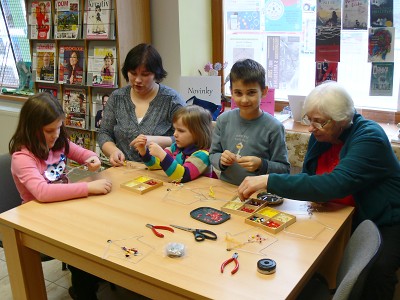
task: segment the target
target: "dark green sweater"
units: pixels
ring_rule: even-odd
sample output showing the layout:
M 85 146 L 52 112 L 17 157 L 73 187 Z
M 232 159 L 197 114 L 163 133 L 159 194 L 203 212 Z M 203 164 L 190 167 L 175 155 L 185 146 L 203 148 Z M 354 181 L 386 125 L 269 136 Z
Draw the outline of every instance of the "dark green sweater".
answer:
M 378 225 L 400 224 L 400 164 L 383 129 L 373 121 L 364 119 L 360 114 L 355 114 L 352 125 L 341 134 L 340 138 L 344 143 L 340 153 L 340 162 L 332 172 L 320 175 L 315 175 L 318 157 L 331 147 L 330 143 L 319 142 L 311 135 L 303 167 L 303 173 L 295 175 L 273 174 L 269 175 L 267 191 L 287 198 L 318 202 L 326 202 L 332 199 L 341 198 L 351 194 L 354 198 L 356 205 L 356 214 L 353 222 L 355 226 L 365 219 L 370 219 Z

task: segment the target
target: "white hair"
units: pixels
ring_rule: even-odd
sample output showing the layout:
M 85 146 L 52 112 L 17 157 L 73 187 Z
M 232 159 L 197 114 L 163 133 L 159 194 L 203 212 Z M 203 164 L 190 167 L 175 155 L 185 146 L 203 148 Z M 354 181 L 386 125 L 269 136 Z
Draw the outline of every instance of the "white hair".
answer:
M 352 120 L 355 113 L 354 103 L 349 93 L 341 85 L 334 81 L 326 81 L 313 89 L 306 98 L 304 104 L 304 110 L 307 115 L 311 111 L 315 110 L 337 122 L 346 121 L 350 124 Z

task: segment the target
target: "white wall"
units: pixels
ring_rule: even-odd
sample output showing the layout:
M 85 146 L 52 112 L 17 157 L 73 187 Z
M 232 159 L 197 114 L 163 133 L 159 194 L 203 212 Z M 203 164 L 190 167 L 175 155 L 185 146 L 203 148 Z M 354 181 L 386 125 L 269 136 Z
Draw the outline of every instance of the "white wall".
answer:
M 179 89 L 179 82 L 180 76 L 195 76 L 199 75 L 197 69 L 202 70 L 204 65 L 208 62 L 212 60 L 212 50 L 211 11 L 211 0 L 151 0 L 151 27 L 152 43 L 162 56 L 164 66 L 168 73 L 167 77 L 163 83 L 177 90 Z
M 8 151 L 8 145 L 10 140 L 16 129 L 18 123 L 20 108 L 22 107 L 22 103 L 18 102 L 3 100 L 0 94 L 0 154 L 7 153 Z

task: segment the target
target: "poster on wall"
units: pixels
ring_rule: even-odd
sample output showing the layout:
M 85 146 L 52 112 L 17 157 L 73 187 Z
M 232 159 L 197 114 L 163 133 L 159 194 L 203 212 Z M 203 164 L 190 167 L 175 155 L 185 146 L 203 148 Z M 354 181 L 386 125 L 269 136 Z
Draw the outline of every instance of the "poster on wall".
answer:
M 393 0 L 373 0 L 375 1 L 371 1 L 370 8 L 370 19 L 371 27 L 393 27 Z
M 352 30 L 366 30 L 368 25 L 368 0 L 345 0 L 343 6 L 343 29 Z
M 394 67 L 394 63 L 389 62 L 387 63 L 372 63 L 371 75 L 370 90 L 369 96 L 393 96 L 393 81 Z
M 302 12 L 301 7 L 303 2 L 299 0 L 267 0 L 265 4 L 265 32 L 302 32 Z
M 317 2 L 316 36 L 316 56 L 315 61 L 326 61 L 340 62 L 340 48 L 341 26 L 342 21 L 341 18 L 341 0 L 322 0 Z

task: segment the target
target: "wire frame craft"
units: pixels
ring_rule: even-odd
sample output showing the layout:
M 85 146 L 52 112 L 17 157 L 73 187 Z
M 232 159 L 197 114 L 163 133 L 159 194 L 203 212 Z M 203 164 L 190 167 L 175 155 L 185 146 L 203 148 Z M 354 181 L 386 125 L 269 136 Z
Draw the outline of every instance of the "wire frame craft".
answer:
M 105 249 L 102 258 L 109 260 L 115 260 L 115 259 L 135 264 L 139 263 L 143 259 L 156 249 L 148 243 L 144 241 L 144 235 L 135 235 L 127 238 L 117 239 L 110 239 L 106 241 Z
M 237 233 L 233 234 L 229 232 L 226 232 L 226 236 L 225 238 L 227 251 L 241 251 L 255 254 L 260 255 L 267 255 L 266 250 L 268 247 L 278 241 L 276 237 L 259 228 L 253 228 Z

